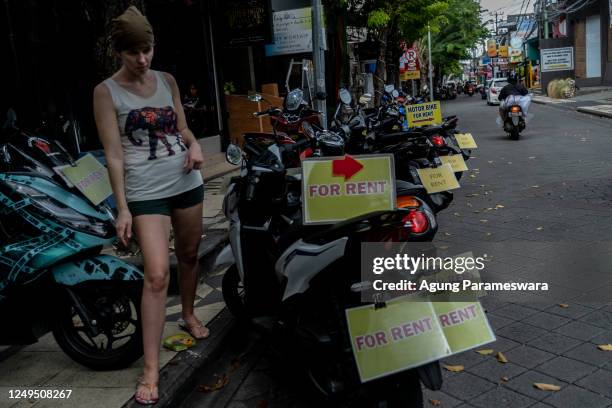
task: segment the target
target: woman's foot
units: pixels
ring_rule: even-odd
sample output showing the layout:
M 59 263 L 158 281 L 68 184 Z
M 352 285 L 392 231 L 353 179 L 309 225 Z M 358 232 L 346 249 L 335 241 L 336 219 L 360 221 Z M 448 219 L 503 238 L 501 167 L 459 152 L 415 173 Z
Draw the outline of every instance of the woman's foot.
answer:
M 144 375 L 138 379 L 137 387 L 134 396 L 136 402 L 142 405 L 151 405 L 157 403 L 159 399 L 158 390 L 158 375 L 147 376 L 146 374 L 142 374 Z
M 202 324 L 193 314 L 192 316 L 183 318 L 183 322 L 179 324 L 180 328 L 188 333 L 197 340 L 201 340 L 207 338 L 210 334 L 209 329 Z

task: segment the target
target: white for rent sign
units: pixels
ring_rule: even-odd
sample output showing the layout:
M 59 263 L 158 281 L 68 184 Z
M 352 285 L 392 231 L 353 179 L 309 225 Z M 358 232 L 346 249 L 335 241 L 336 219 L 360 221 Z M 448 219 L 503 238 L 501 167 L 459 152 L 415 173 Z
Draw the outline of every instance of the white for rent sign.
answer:
M 541 71 L 544 72 L 570 70 L 574 70 L 574 64 L 573 47 L 565 47 L 561 48 L 541 49 Z

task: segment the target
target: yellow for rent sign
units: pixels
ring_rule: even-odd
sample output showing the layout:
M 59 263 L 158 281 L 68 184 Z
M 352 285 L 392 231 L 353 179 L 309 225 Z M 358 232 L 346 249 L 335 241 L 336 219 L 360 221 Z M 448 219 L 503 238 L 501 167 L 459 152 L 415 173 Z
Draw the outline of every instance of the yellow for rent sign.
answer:
M 91 154 L 87 154 L 76 161 L 76 167 L 66 166 L 61 169 L 65 177 L 85 195 L 94 205 L 98 205 L 107 198 L 112 195 L 112 191 L 107 169 Z
M 442 115 L 439 101 L 425 103 L 406 106 L 406 112 L 408 123 L 410 127 L 416 127 L 437 124 L 442 124 Z
M 302 189 L 303 220 L 305 224 L 317 224 L 334 223 L 365 214 L 378 211 L 394 210 L 396 201 L 393 155 L 347 156 L 341 157 L 334 157 L 307 159 L 302 162 Z
M 495 336 L 479 302 L 432 302 L 415 295 L 409 295 L 387 302 L 385 307 L 377 308 L 373 305 L 367 305 L 346 310 L 346 315 L 351 342 L 361 381 L 364 382 L 423 365 L 450 355 L 495 341 Z

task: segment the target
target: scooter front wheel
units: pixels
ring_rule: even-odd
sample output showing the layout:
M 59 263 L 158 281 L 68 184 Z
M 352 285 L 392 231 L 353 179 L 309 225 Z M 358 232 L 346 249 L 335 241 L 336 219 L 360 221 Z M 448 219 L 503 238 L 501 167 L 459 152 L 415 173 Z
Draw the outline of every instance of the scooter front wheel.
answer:
M 114 370 L 127 367 L 137 360 L 143 355 L 142 333 L 140 313 L 141 289 L 133 284 L 120 283 L 109 281 L 102 282 L 96 281 L 94 286 L 70 288 L 80 303 L 79 307 L 84 308 L 98 332 L 94 336 L 83 321 L 74 304 L 74 297 L 68 296 L 54 325 L 53 336 L 62 350 L 75 361 L 94 370 Z
M 233 263 L 226 271 L 223 277 L 222 284 L 222 292 L 225 303 L 227 307 L 234 317 L 240 320 L 248 318 L 248 314 L 244 296 L 244 287 L 241 281 L 237 266 Z

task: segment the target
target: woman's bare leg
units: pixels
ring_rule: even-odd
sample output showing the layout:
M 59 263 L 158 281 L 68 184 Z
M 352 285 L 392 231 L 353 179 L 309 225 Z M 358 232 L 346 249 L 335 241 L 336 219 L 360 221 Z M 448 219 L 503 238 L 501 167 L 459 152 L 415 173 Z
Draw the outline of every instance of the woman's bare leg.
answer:
M 141 306 L 141 315 L 143 331 L 144 361 L 144 368 L 142 381 L 149 384 L 156 385 L 159 377 L 159 352 L 162 333 L 165 325 L 167 292 L 169 281 L 169 271 L 168 244 L 170 228 L 170 217 L 162 215 L 142 215 L 134 217 L 134 226 L 144 258 L 144 282 Z M 138 390 L 140 396 L 145 399 L 158 397 L 156 389 L 152 391 L 141 385 Z
M 175 240 L 175 248 L 178 262 L 179 278 L 179 283 L 182 306 L 182 316 L 184 321 L 192 328 L 192 334 L 196 337 L 206 336 L 209 331 L 205 328 L 199 328 L 201 323 L 194 314 L 194 304 L 197 285 L 197 280 L 199 267 L 198 256 L 198 250 L 201 239 L 202 229 L 202 203 L 185 209 L 174 209 L 172 213 L 172 222 L 174 230 Z

